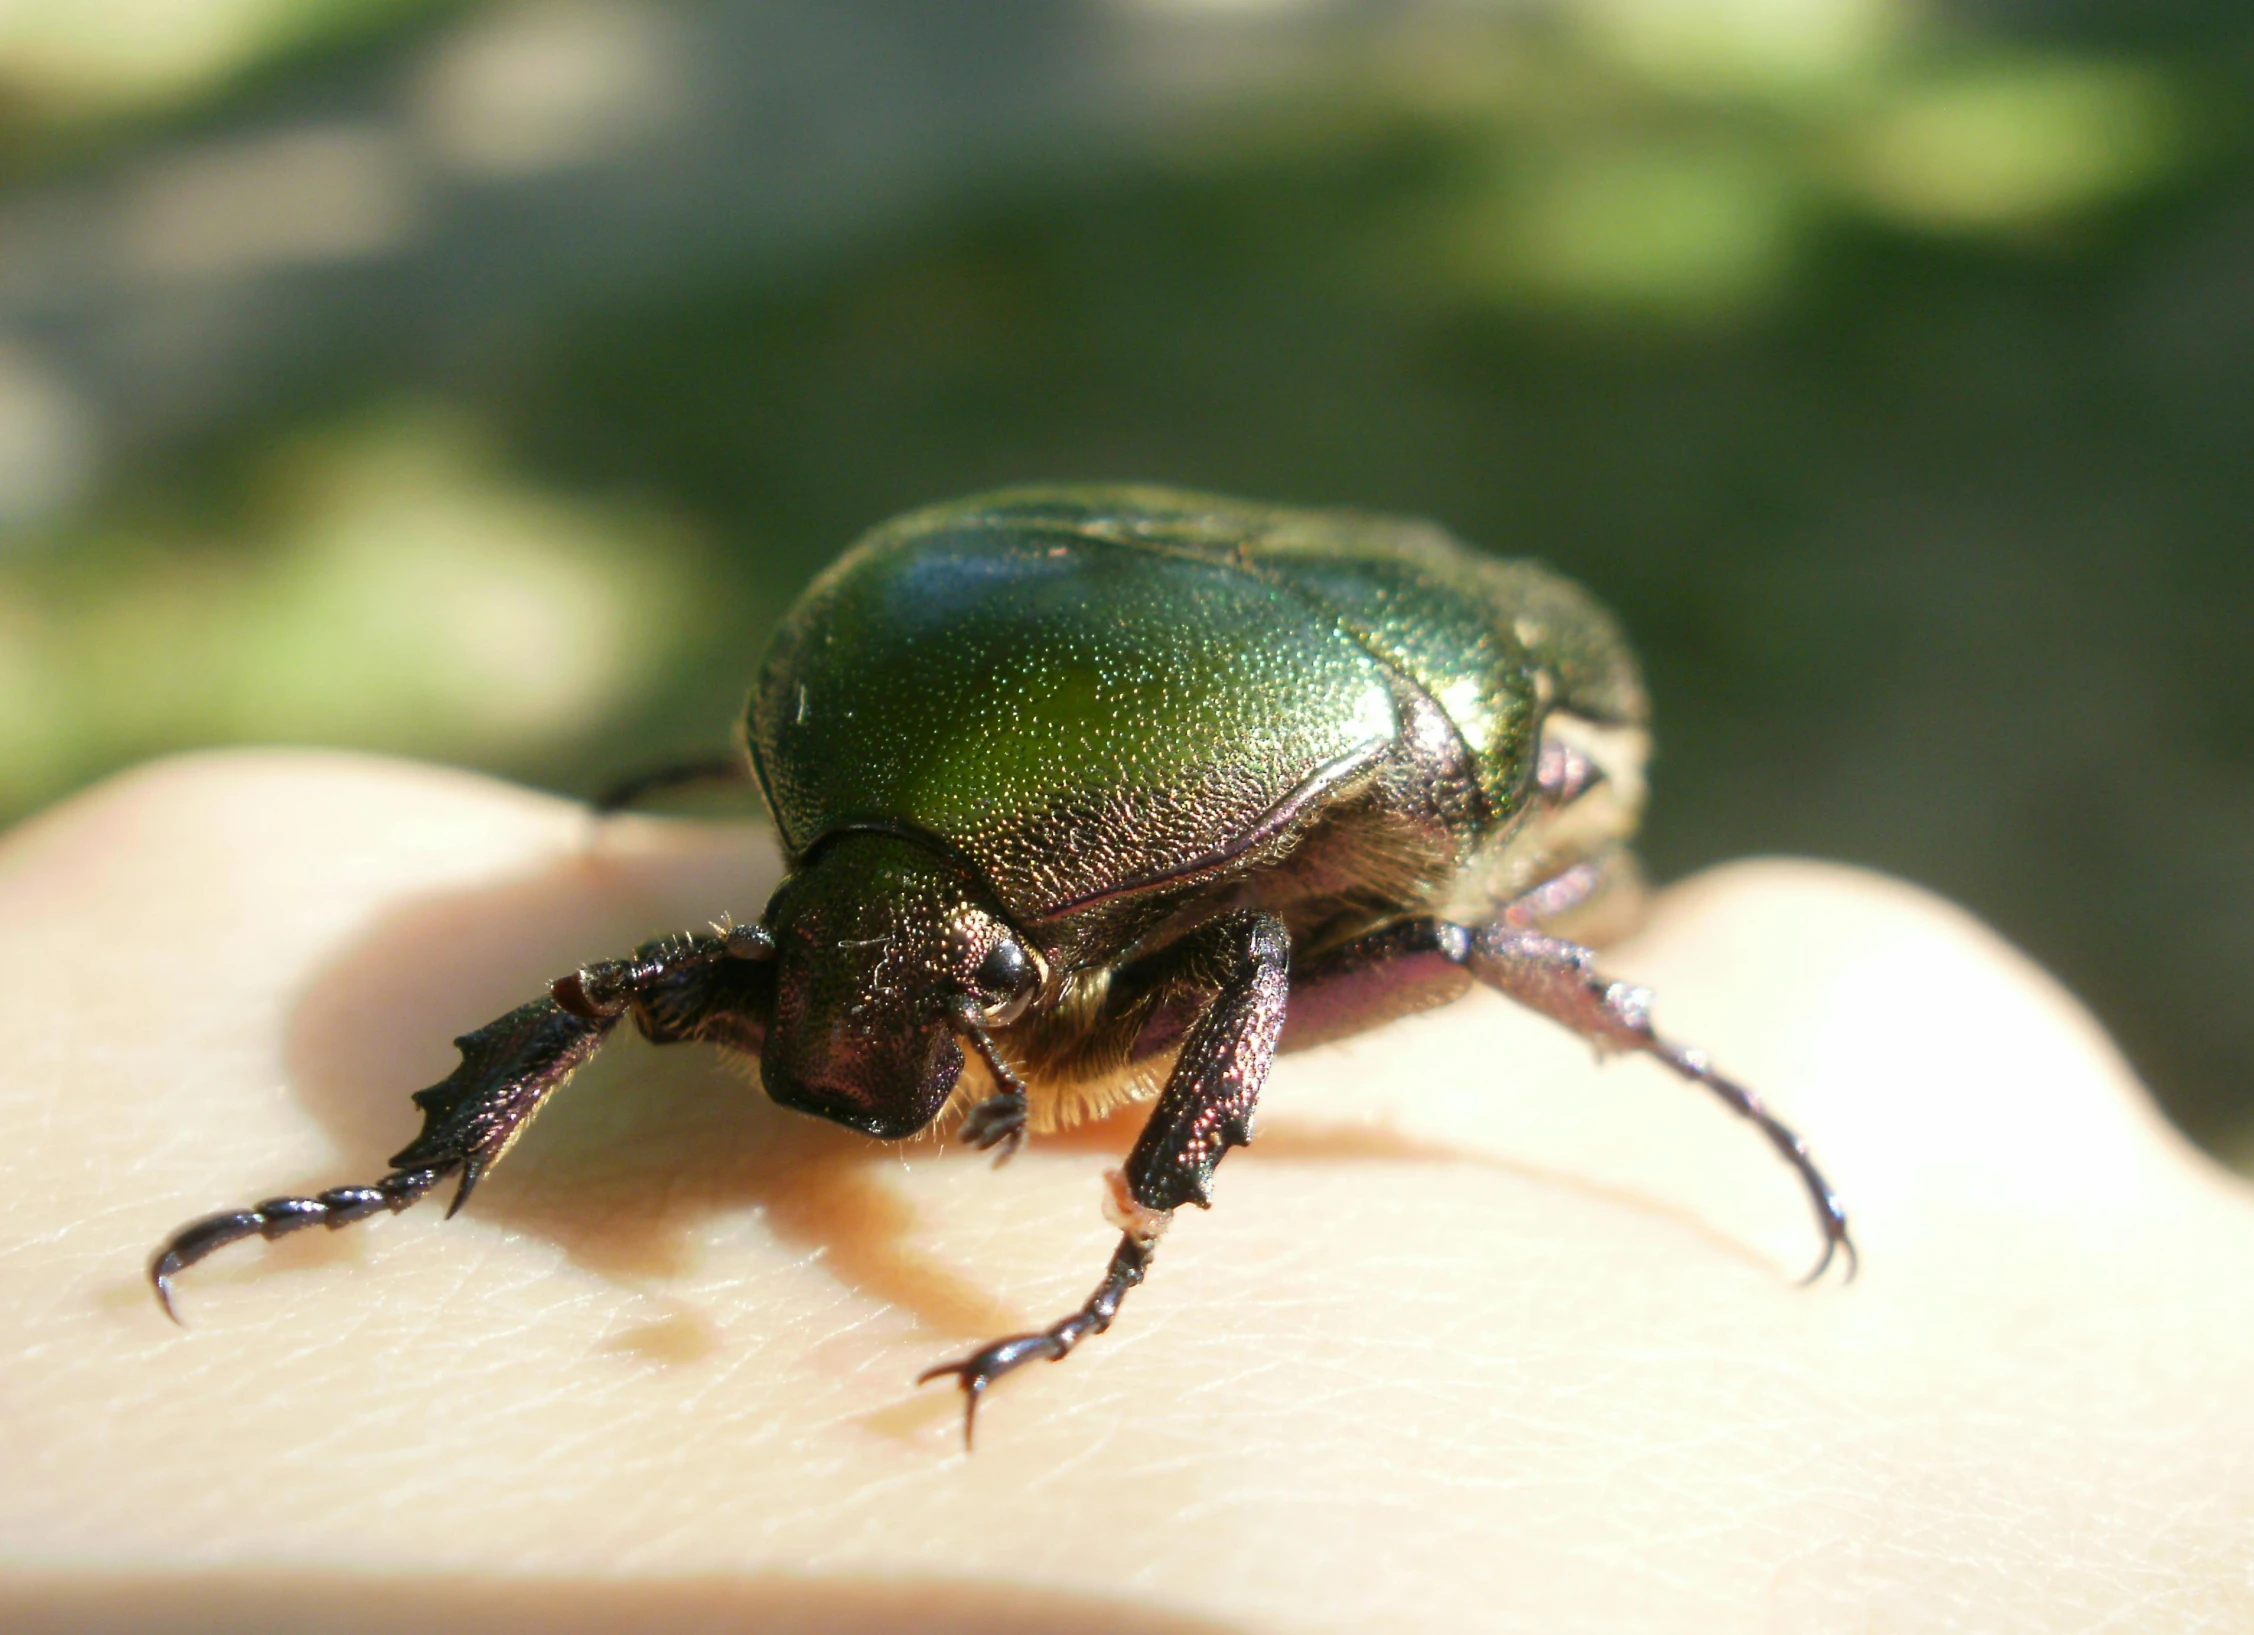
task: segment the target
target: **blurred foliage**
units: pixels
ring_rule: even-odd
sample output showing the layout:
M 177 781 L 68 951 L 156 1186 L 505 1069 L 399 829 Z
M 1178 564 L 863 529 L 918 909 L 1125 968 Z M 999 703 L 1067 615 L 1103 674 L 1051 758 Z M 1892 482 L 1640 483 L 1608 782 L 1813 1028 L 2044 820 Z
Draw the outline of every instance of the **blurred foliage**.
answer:
M 2245 523 L 2254 502 L 2254 154 L 2240 113 L 2254 84 L 2254 22 L 2223 8 L 2120 6 L 1986 16 L 1872 0 L 1588 0 L 1540 7 L 1375 9 L 1280 81 L 1149 124 L 1123 159 L 1064 180 L 946 201 L 797 264 L 723 264 L 583 304 L 467 377 L 373 350 L 211 429 L 133 451 L 82 504 L 27 526 L 0 562 L 0 799 L 19 812 L 130 758 L 192 743 L 280 739 L 410 750 L 584 791 L 609 770 L 723 742 L 766 631 L 804 579 L 860 529 L 905 506 L 1006 481 L 1125 477 L 1429 514 L 1493 549 L 1545 556 L 1591 584 L 1636 631 L 1662 715 L 1649 853 L 1663 875 L 1743 851 L 1804 851 L 1871 862 L 1950 892 L 2030 947 L 2090 998 L 2188 1129 L 2254 1154 L 2254 563 Z
M 395 411 L 260 447 L 257 458 L 207 486 L 191 512 L 178 484 L 65 551 L 28 555 L 0 584 L 0 788 L 19 801 L 99 767 L 186 744 L 270 740 L 357 743 L 434 756 L 508 761 L 584 734 L 592 724 L 638 701 L 674 644 L 698 635 L 707 615 L 690 587 L 703 576 L 677 525 L 617 503 L 566 502 L 504 475 L 459 414 Z
M 402 25 L 461 9 L 465 0 L 0 0 L 0 179 L 17 179 L 115 147 L 160 137 L 168 120 L 207 118 L 230 102 L 309 67 L 390 39 Z

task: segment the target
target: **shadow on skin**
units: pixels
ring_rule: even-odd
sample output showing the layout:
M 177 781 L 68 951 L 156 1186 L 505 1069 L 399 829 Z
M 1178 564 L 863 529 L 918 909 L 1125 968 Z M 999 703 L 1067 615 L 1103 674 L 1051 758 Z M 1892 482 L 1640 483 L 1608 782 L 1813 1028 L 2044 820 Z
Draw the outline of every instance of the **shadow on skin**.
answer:
M 821 1251 L 824 1265 L 857 1291 L 897 1306 L 940 1335 L 975 1339 L 1029 1325 L 992 1291 L 916 1251 L 914 1211 L 879 1176 L 896 1149 L 775 1105 L 758 1089 L 756 1073 L 707 1046 L 652 1048 L 625 1029 L 555 1100 L 508 1162 L 478 1188 L 471 1210 L 483 1219 L 555 1242 L 575 1264 L 638 1289 L 688 1272 L 698 1228 L 717 1215 L 756 1209 L 782 1241 Z M 292 1015 L 285 1052 L 293 1090 L 343 1154 L 338 1167 L 273 1189 L 304 1192 L 378 1176 L 420 1125 L 410 1092 L 445 1077 L 459 1058 L 448 1041 L 541 993 L 547 981 L 587 960 L 618 955 L 645 938 L 731 912 L 748 919 L 764 905 L 775 875 L 766 854 L 740 830 L 712 830 L 683 846 L 635 853 L 605 846 L 599 830 L 588 851 L 494 886 L 415 899 L 388 915 L 312 980 Z M 1467 1163 L 1666 1217 L 1744 1261 L 1766 1264 L 1751 1248 L 1651 1199 L 1521 1163 L 1406 1137 L 1379 1126 L 1300 1125 L 1271 1116 L 1236 1165 L 1284 1160 Z M 195 1281 L 215 1284 L 356 1261 L 363 1239 L 351 1230 L 294 1234 L 255 1256 L 196 1269 Z M 686 1309 L 618 1336 L 611 1345 L 662 1362 L 695 1361 L 713 1346 L 711 1326 Z M 1139 1104 L 1075 1129 L 1037 1138 L 1041 1150 L 1119 1161 L 1132 1145 L 1148 1110 Z M 917 1142 L 922 1160 L 987 1161 L 927 1136 Z M 449 1183 L 420 1212 L 442 1211 Z
M 1254 1142 L 1230 1156 L 1231 1166 L 1254 1162 L 1379 1162 L 1471 1165 L 1533 1185 L 1559 1188 L 1665 1220 L 1698 1236 L 1710 1246 L 1748 1266 L 1774 1270 L 1774 1262 L 1746 1243 L 1731 1237 L 1691 1213 L 1626 1189 L 1493 1154 L 1422 1139 L 1379 1124 L 1299 1123 L 1263 1113 Z M 1118 1110 L 1099 1120 L 1036 1138 L 1045 1151 L 1094 1153 L 1114 1162 L 1133 1146 L 1148 1109 L 1138 1104 Z
M 164 1629 L 169 1635 L 228 1634 L 244 1629 L 318 1629 L 336 1635 L 390 1635 L 405 1624 L 440 1635 L 500 1635 L 527 1629 L 546 1635 L 595 1635 L 656 1628 L 687 1634 L 755 1629 L 766 1635 L 874 1635 L 908 1629 L 930 1635 L 1229 1635 L 1237 1626 L 1108 1598 L 1023 1587 L 893 1579 L 878 1583 L 776 1575 L 680 1578 L 646 1581 L 475 1578 L 451 1575 L 391 1576 L 254 1571 L 131 1575 L 90 1582 L 83 1578 L 17 1579 L 0 1587 L 0 1626 L 28 1635 L 67 1631 Z

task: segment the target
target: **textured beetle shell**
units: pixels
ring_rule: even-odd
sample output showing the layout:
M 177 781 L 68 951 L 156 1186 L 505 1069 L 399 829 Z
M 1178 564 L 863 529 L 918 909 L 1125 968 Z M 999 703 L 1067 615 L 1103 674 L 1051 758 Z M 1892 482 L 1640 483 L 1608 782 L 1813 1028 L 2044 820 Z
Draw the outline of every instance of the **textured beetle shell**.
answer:
M 1531 564 L 1484 559 L 1428 524 L 1351 513 L 1292 510 L 1148 487 L 1009 490 L 908 514 L 870 534 L 811 586 L 771 645 L 745 724 L 753 762 L 788 853 L 799 858 L 827 834 L 859 826 L 908 826 L 940 838 L 978 865 L 1009 913 L 1030 927 L 1110 896 L 1245 866 L 1382 756 L 1398 737 L 1403 683 L 1435 700 L 1466 745 L 1484 806 L 1466 852 L 1507 833 L 1526 803 L 1546 709 L 1634 727 L 1645 714 L 1640 680 L 1617 630 L 1577 588 Z

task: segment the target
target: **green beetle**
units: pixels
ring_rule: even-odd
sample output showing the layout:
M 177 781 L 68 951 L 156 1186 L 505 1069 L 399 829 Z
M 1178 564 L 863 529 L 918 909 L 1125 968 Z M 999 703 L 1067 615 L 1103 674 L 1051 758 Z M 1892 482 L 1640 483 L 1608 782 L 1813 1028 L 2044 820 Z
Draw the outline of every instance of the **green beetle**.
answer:
M 876 529 L 814 583 L 773 638 L 744 722 L 746 757 L 664 771 L 622 787 L 608 805 L 692 776 L 750 773 L 770 809 L 790 869 L 759 922 L 678 934 L 558 978 L 546 996 L 461 1039 L 461 1067 L 415 1097 L 426 1123 L 383 1180 L 207 1217 L 174 1235 L 150 1266 L 168 1312 L 172 1276 L 225 1243 L 399 1210 L 455 1175 L 454 1209 L 624 1016 L 658 1044 L 700 1039 L 755 1056 L 772 1099 L 889 1141 L 960 1114 L 962 1138 L 1005 1159 L 1027 1134 L 1155 1095 L 1156 1105 L 1123 1168 L 1107 1176 L 1107 1213 L 1123 1234 L 1102 1281 L 1081 1308 L 1040 1332 L 1007 1337 L 923 1375 L 960 1381 L 968 1440 L 983 1391 L 1025 1362 L 1058 1359 L 1111 1323 L 1178 1206 L 1202 1205 L 1225 1150 L 1246 1142 L 1272 1056 L 1446 1001 L 1483 981 L 1607 1048 L 1649 1052 L 1753 1121 L 1803 1179 L 1825 1239 L 1814 1277 L 1852 1247 L 1843 1210 L 1799 1139 L 1750 1093 L 1650 1027 L 1647 992 L 1600 976 L 1575 935 L 1635 893 L 1628 842 L 1641 808 L 1647 701 L 1617 625 L 1578 588 L 1535 565 L 1481 557 L 1429 524 L 1355 513 L 1288 509 L 1151 487 L 1013 489 L 914 512 Z

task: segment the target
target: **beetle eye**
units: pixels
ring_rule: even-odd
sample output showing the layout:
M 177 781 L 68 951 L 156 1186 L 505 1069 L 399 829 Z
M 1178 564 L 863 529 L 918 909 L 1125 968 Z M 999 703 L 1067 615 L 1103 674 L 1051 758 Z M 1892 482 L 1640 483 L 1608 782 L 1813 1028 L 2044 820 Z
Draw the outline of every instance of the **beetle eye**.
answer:
M 984 995 L 1004 999 L 1016 996 L 1032 974 L 1032 967 L 1023 950 L 1014 940 L 1005 938 L 994 946 L 985 956 L 974 975 L 974 981 Z

